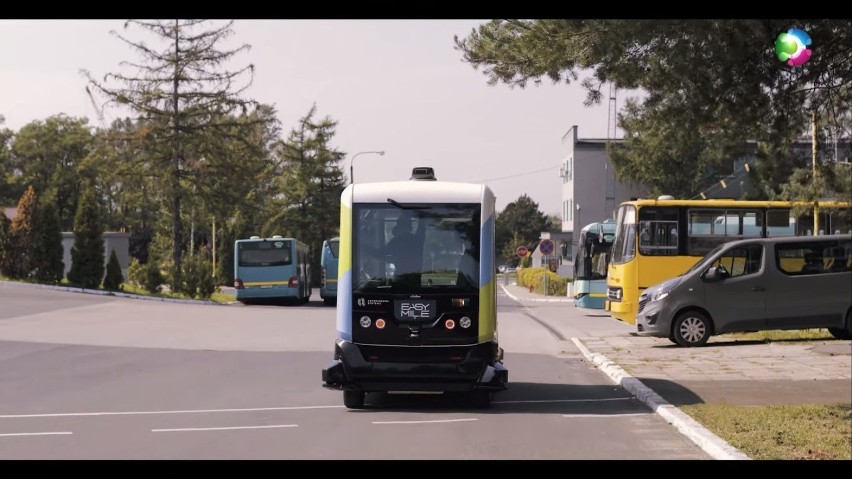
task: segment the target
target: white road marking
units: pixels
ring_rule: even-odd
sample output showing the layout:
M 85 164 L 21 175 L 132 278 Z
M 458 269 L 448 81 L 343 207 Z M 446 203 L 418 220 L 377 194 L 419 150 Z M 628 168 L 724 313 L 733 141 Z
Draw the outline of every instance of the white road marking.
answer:
M 588 399 L 565 399 L 543 400 L 522 400 L 500 401 L 492 401 L 492 404 L 528 403 L 553 403 L 576 402 L 593 402 L 616 401 L 628 401 L 634 399 L 631 397 L 622 397 L 620 398 L 610 398 Z
M 285 407 L 247 408 L 213 409 L 187 410 L 140 411 L 116 412 L 97 412 L 63 413 L 28 414 L 12 415 L 0 415 L 0 419 L 19 418 L 62 417 L 93 416 L 128 415 L 140 415 L 173 414 L 208 413 L 223 412 L 242 412 L 263 411 L 286 410 L 328 409 L 331 408 L 344 408 L 344 405 L 330 405 L 328 406 L 307 406 Z
M 4 433 L 0 434 L 0 437 L 25 436 L 36 436 L 59 435 L 72 435 L 72 432 L 34 432 L 32 433 Z
M 636 416 L 642 416 L 654 414 L 653 412 L 646 412 L 644 413 L 627 413 L 605 414 L 563 414 L 562 416 L 567 418 L 571 418 L 600 417 L 613 417 Z
M 371 422 L 374 424 L 411 424 L 434 423 L 441 423 L 460 422 L 477 421 L 477 418 L 463 418 L 461 419 L 455 419 L 435 420 L 413 421 L 377 421 Z
M 290 424 L 286 425 L 271 425 L 249 426 L 218 427 L 200 428 L 186 428 L 164 429 L 152 429 L 151 432 L 173 432 L 196 431 L 207 431 L 230 430 L 258 429 L 281 428 L 299 427 L 295 424 Z

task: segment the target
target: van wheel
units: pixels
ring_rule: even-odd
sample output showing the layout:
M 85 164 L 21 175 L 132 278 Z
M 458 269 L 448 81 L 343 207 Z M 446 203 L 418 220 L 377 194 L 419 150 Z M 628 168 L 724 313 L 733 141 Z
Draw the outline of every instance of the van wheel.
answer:
M 709 318 L 705 315 L 697 311 L 687 311 L 678 316 L 673 325 L 672 336 L 677 344 L 684 347 L 695 347 L 705 345 L 711 334 L 711 324 Z
M 852 308 L 847 313 L 845 322 L 846 326 L 845 328 L 827 328 L 831 335 L 837 339 L 841 339 L 846 340 L 852 339 Z
M 668 336 L 668 338 L 672 343 L 677 344 L 679 344 L 678 343 L 673 333 Z
M 364 408 L 365 398 L 365 392 L 361 391 L 356 391 L 345 390 L 343 393 L 344 404 L 346 408 L 353 409 L 360 409 Z

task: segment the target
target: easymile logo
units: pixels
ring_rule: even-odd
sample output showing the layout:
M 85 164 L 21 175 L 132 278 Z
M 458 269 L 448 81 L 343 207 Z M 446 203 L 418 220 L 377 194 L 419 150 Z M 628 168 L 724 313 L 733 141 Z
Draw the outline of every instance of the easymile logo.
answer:
M 366 305 L 366 301 L 365 298 L 362 297 L 357 299 L 357 304 L 359 307 L 363 307 Z
M 401 309 L 400 314 L 402 318 L 417 319 L 426 318 L 427 320 L 430 316 L 429 309 L 429 304 L 421 303 L 401 303 Z

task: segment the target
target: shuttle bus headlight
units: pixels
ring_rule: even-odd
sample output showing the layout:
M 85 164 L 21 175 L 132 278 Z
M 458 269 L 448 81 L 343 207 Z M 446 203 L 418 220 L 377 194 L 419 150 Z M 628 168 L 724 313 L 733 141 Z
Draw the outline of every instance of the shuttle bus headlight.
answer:
M 452 319 L 447 319 L 445 322 L 445 327 L 449 330 L 451 330 L 455 328 L 456 324 L 454 320 Z
M 370 317 L 368 316 L 362 316 L 360 319 L 359 323 L 363 328 L 367 328 L 371 326 L 372 321 Z
M 386 325 L 386 323 L 384 319 L 379 318 L 379 319 L 376 320 L 375 324 L 378 329 L 384 329 Z
M 459 320 L 459 324 L 462 328 L 466 329 L 470 327 L 472 323 L 471 319 L 469 317 L 465 316 Z

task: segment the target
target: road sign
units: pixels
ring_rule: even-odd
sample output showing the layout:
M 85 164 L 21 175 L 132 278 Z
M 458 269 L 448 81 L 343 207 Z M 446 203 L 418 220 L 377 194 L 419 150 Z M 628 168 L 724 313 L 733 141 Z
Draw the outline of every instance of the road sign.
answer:
M 555 248 L 553 243 L 550 239 L 545 239 L 540 242 L 539 247 L 541 253 L 545 256 L 549 256 L 553 254 Z
M 520 257 L 525 257 L 528 253 L 528 249 L 524 246 L 519 246 L 517 249 L 517 255 Z

